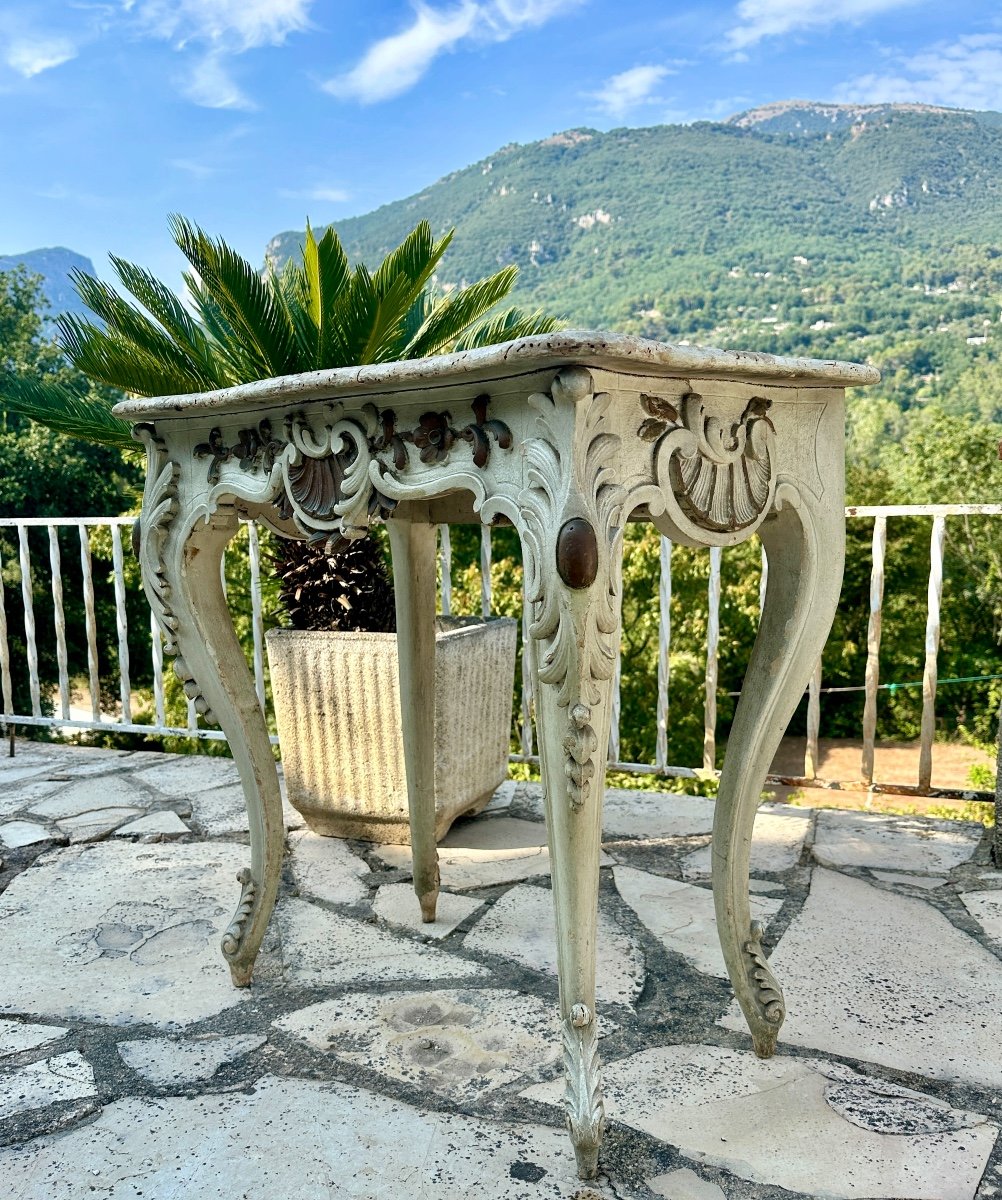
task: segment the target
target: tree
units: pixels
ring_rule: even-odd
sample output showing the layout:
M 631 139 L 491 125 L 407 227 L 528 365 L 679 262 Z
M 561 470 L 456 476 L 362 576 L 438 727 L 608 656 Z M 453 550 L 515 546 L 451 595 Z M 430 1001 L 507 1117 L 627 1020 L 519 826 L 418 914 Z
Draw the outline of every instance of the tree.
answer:
M 43 334 L 44 305 L 37 278 L 20 268 L 0 275 L 0 517 L 54 517 L 119 514 L 136 504 L 140 479 L 138 454 L 123 456 L 119 449 L 96 443 L 86 433 L 76 438 L 65 431 L 79 428 L 72 421 L 49 428 L 26 419 L 19 401 L 31 392 L 68 397 L 71 414 L 77 407 L 107 413 L 120 394 L 107 387 L 95 385 L 68 363 L 59 345 Z M 18 537 L 13 530 L 3 527 L 0 531 L 0 557 L 3 583 L 7 592 L 8 641 L 13 662 L 24 661 L 26 646 L 22 604 L 10 601 L 21 594 Z M 57 536 L 63 564 L 65 615 L 68 629 L 84 627 L 79 561 L 80 549 L 74 532 L 65 530 Z M 112 581 L 101 572 L 102 547 L 94 546 L 94 581 L 99 630 L 115 630 Z M 52 628 L 51 588 L 42 568 L 34 574 L 31 594 L 39 629 Z M 48 687 L 57 677 L 57 666 L 49 638 L 38 640 L 39 674 L 45 708 Z M 97 653 L 103 672 L 109 676 L 117 669 L 118 649 L 117 636 L 101 639 Z M 87 670 L 85 640 L 71 638 L 68 645 L 70 675 Z M 27 679 L 15 670 L 12 679 L 16 712 L 25 712 L 30 703 Z M 145 632 L 148 622 L 142 618 L 141 598 L 137 598 L 131 628 Z M 27 529 L 29 547 L 42 548 L 46 531 Z M 40 557 L 48 559 L 47 546 Z

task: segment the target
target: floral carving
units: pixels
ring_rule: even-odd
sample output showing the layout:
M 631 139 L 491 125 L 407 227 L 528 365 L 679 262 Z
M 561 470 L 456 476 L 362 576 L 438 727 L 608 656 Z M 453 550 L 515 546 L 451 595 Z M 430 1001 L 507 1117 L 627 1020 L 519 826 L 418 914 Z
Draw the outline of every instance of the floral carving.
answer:
M 397 430 L 394 410 L 385 410 L 379 414 L 380 434 L 372 440 L 370 447 L 373 453 L 388 450 L 392 451 L 395 470 L 402 471 L 407 464 L 405 443 L 412 443 L 419 451 L 420 460 L 427 465 L 445 462 L 457 440 L 464 440 L 472 445 L 474 465 L 482 469 L 488 465 L 491 449 L 491 438 L 503 449 L 511 448 L 513 441 L 511 430 L 505 422 L 487 417 L 488 395 L 480 395 L 471 404 L 475 420 L 458 430 L 451 424 L 451 413 L 428 411 L 421 415 L 417 427 L 412 430 Z
M 273 436 L 270 421 L 264 419 L 254 428 L 248 428 L 238 431 L 238 441 L 231 447 L 226 446 L 220 428 L 212 428 L 207 442 L 195 446 L 194 453 L 199 457 L 211 456 L 207 477 L 210 484 L 218 483 L 220 476 L 220 466 L 235 459 L 243 471 L 262 469 L 266 472 L 270 472 L 278 456 L 285 447 L 285 442 Z
M 568 781 L 568 793 L 571 807 L 579 810 L 586 801 L 595 772 L 593 757 L 598 749 L 598 738 L 590 723 L 591 709 L 580 702 L 570 709 L 568 731 L 562 744 L 567 755 L 564 768 Z
M 672 515 L 697 538 L 700 533 L 727 535 L 752 532 L 771 509 L 775 491 L 775 428 L 768 414 L 771 402 L 763 397 L 752 397 L 737 420 L 722 419 L 708 408 L 699 394 L 689 393 L 681 397 L 678 405 L 659 397 L 643 396 L 641 402 L 647 415 L 637 431 L 642 440 L 658 442 L 655 453 L 656 473 L 669 507 L 678 507 Z
M 449 414 L 444 412 L 440 413 L 428 412 L 421 415 L 418 427 L 408 436 L 419 450 L 421 462 L 428 464 L 445 461 L 458 434 L 449 426 Z

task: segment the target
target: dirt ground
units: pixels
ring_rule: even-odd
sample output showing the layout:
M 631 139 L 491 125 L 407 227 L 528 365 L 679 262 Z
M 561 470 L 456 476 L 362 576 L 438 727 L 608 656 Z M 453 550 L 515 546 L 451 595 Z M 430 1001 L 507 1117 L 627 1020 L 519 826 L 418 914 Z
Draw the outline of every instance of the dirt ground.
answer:
M 857 740 L 821 738 L 819 742 L 820 762 L 818 772 L 820 779 L 839 784 L 838 790 L 830 793 L 818 788 L 775 788 L 776 798 L 782 800 L 795 799 L 798 791 L 803 802 L 813 805 L 846 808 L 867 808 L 875 811 L 906 808 L 922 813 L 930 808 L 963 807 L 963 802 L 886 793 L 872 793 L 859 782 L 862 742 Z M 994 773 L 995 763 L 989 756 L 970 746 L 936 742 L 933 747 L 932 784 L 934 788 L 973 789 L 968 773 L 971 765 L 984 764 Z M 919 743 L 879 743 L 875 749 L 874 780 L 878 783 L 916 785 L 918 775 Z M 801 738 L 785 738 L 774 760 L 770 773 L 786 776 L 802 776 L 804 769 L 805 740 Z

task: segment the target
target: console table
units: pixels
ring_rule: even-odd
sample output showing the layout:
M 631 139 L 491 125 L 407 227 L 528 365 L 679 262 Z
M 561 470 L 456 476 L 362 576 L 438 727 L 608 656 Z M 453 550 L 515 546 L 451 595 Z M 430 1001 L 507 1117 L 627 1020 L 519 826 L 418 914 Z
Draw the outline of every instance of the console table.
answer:
M 373 520 L 387 520 L 396 582 L 399 663 L 415 886 L 425 921 L 433 920 L 439 884 L 434 826 L 434 714 L 424 695 L 434 674 L 435 524 L 456 521 L 509 522 L 522 544 L 529 639 L 526 667 L 533 679 L 556 918 L 568 1120 L 581 1176 L 595 1175 L 604 1122 L 595 1013 L 596 926 L 603 787 L 620 622 L 622 537 L 627 519 L 649 520 L 671 540 L 690 546 L 731 546 L 759 534 L 770 568 L 762 619 L 727 746 L 713 828 L 712 876 L 719 936 L 730 978 L 760 1056 L 771 1055 L 786 1010 L 748 906 L 748 869 L 753 823 L 767 769 L 825 642 L 837 606 L 843 566 L 843 389 L 878 380 L 869 366 L 674 346 L 607 334 L 565 332 L 447 356 L 272 379 L 215 392 L 121 403 L 114 411 L 132 422 L 149 455 L 139 546 L 145 589 L 189 698 L 225 731 L 240 773 L 249 815 L 252 862 L 237 876 L 243 890 L 221 946 L 237 986 L 247 985 L 275 901 L 284 849 L 283 808 L 268 732 L 229 614 L 219 575 L 222 551 L 243 517 L 262 521 L 286 536 L 339 539 L 362 537 Z

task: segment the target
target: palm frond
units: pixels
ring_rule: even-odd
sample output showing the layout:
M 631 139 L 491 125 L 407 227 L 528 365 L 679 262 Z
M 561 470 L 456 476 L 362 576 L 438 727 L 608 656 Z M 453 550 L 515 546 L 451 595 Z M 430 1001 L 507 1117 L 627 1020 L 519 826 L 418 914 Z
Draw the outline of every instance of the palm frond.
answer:
M 191 368 L 191 364 L 185 361 L 173 361 L 175 349 L 165 335 L 161 335 L 167 343 L 162 353 L 133 341 L 113 330 L 102 330 L 75 314 L 61 314 L 56 322 L 60 340 L 73 365 L 91 378 L 114 387 L 142 396 L 151 396 L 197 392 L 215 386 Z
M 400 245 L 387 254 L 373 276 L 374 288 L 382 296 L 398 278 L 403 277 L 410 282 L 410 291 L 405 300 L 408 309 L 426 287 L 446 250 L 454 237 L 454 230 L 450 230 L 435 244 L 430 224 L 422 220 Z
M 517 267 L 510 266 L 451 295 L 437 303 L 419 331 L 404 349 L 401 357 L 416 358 L 439 352 L 457 341 L 470 326 L 481 320 L 490 309 L 509 294 L 517 275 Z
M 243 355 L 255 370 L 250 379 L 293 373 L 298 367 L 295 337 L 281 306 L 276 302 L 272 290 L 250 263 L 220 239 L 213 240 L 195 224 L 176 214 L 171 216 L 170 223 L 175 242 L 199 275 L 203 288 L 241 339 Z
M 167 391 L 198 391 L 215 386 L 215 380 L 190 353 L 149 317 L 125 300 L 110 286 L 82 272 L 72 271 L 70 277 L 81 299 L 105 323 L 105 330 L 74 314 L 61 314 L 55 322 L 70 360 L 82 371 L 110 385 L 141 394 L 158 394 Z M 145 391 L 138 378 L 133 378 L 129 363 L 133 356 L 144 364 L 161 363 L 165 382 L 156 385 L 152 393 Z
M 93 394 L 83 392 L 53 380 L 3 373 L 0 377 L 0 406 L 6 412 L 30 419 L 57 432 L 130 451 L 137 449 L 131 434 L 131 425 L 111 414 L 111 403 Z
M 514 340 L 523 337 L 543 335 L 566 327 L 566 322 L 548 315 L 541 309 L 528 313 L 517 307 L 512 307 L 476 325 L 458 338 L 452 349 L 457 351 L 480 348 Z
M 342 361 L 344 341 L 343 333 L 337 327 L 337 313 L 339 304 L 352 283 L 352 273 L 346 252 L 333 226 L 328 226 L 318 242 L 308 224 L 303 249 L 303 275 L 309 312 L 315 326 L 317 338 L 314 357 L 302 369 L 320 369 L 331 366 L 348 364 Z
M 215 359 L 212 346 L 203 329 L 191 316 L 174 292 L 150 272 L 111 253 L 109 257 L 123 286 L 138 300 L 181 348 L 198 364 L 207 379 L 216 376 Z M 217 377 L 215 386 L 225 386 L 225 382 Z

